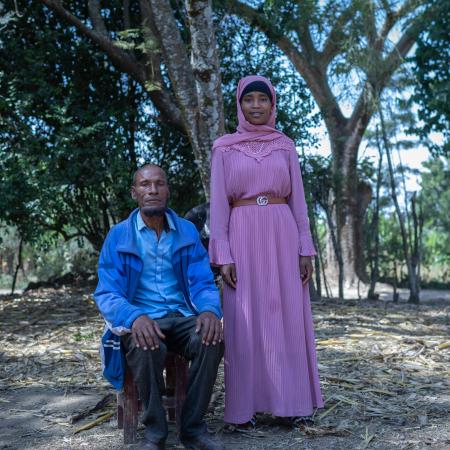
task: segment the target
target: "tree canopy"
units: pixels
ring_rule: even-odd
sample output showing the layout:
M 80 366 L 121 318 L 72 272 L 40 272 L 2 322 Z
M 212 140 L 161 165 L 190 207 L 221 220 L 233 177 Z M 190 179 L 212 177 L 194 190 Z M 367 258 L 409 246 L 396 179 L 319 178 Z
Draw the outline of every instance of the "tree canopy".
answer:
M 435 153 L 441 153 L 450 154 L 450 101 L 449 97 L 450 87 L 450 80 L 448 67 L 450 60 L 450 3 L 445 1 L 430 0 L 431 8 L 424 18 L 428 23 L 427 29 L 418 36 L 417 47 L 413 59 L 417 80 L 414 91 L 413 99 L 419 106 L 418 115 L 422 122 L 413 130 L 425 138 L 429 138 L 432 132 L 443 133 L 443 146 L 433 141 L 428 142 L 429 148 Z

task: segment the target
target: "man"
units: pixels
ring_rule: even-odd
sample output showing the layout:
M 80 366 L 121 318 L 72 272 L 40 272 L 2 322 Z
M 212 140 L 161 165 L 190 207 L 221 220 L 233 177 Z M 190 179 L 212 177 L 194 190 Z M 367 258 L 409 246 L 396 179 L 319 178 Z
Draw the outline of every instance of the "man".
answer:
M 208 256 L 192 223 L 179 217 L 167 207 L 169 192 L 167 176 L 159 166 L 149 164 L 138 169 L 134 175 L 131 196 L 139 205 L 126 220 L 114 226 L 104 242 L 99 261 L 99 281 L 94 297 L 108 327 L 102 342 L 106 357 L 104 374 L 119 389 L 123 384 L 124 362 L 119 355 L 126 351 L 126 364 L 130 368 L 144 406 L 142 421 L 146 425 L 145 438 L 138 449 L 143 450 L 164 450 L 168 429 L 161 394 L 164 387 L 163 374 L 166 351 L 175 351 L 191 361 L 186 399 L 182 410 L 180 438 L 185 448 L 197 450 L 223 450 L 224 446 L 209 436 L 203 417 L 207 409 L 223 351 L 220 301 L 210 268 Z

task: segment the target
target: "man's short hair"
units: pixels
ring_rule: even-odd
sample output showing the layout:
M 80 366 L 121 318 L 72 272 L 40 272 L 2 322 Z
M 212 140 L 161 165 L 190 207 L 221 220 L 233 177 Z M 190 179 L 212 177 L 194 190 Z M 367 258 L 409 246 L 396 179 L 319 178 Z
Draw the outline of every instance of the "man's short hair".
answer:
M 164 173 L 166 180 L 167 183 L 168 181 L 168 179 L 167 174 L 164 169 L 160 166 L 156 164 L 151 163 L 147 163 L 137 168 L 133 175 L 132 182 L 132 186 L 135 186 L 136 184 L 136 179 L 138 174 L 144 169 L 148 167 L 154 167 L 158 168 Z

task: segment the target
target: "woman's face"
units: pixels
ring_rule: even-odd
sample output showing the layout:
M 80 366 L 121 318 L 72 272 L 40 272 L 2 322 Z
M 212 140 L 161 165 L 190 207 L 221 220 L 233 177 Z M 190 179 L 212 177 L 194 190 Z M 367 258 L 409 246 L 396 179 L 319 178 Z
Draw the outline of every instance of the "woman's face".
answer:
M 272 106 L 270 99 L 266 94 L 258 91 L 248 92 L 242 99 L 241 102 L 241 108 L 245 118 L 248 122 L 254 125 L 263 125 L 267 123 L 271 114 Z

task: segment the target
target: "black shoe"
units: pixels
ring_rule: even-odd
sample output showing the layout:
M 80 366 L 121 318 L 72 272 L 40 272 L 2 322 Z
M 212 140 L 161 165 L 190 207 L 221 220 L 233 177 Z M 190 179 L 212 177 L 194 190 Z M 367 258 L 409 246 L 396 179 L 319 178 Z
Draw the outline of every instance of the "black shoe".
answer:
M 313 416 L 295 416 L 289 418 L 290 423 L 293 428 L 298 428 L 302 426 L 310 426 L 314 424 L 314 421 Z
M 144 439 L 135 450 L 165 450 L 165 443 L 159 444 L 154 443 L 150 441 Z
M 246 432 L 250 432 L 255 431 L 257 423 L 257 420 L 255 414 L 249 421 L 244 423 L 238 424 L 234 424 L 232 425 L 233 431 Z
M 185 438 L 181 437 L 179 438 L 186 449 L 195 450 L 226 450 L 224 444 L 217 439 L 215 439 L 207 432 L 206 432 L 194 437 Z

